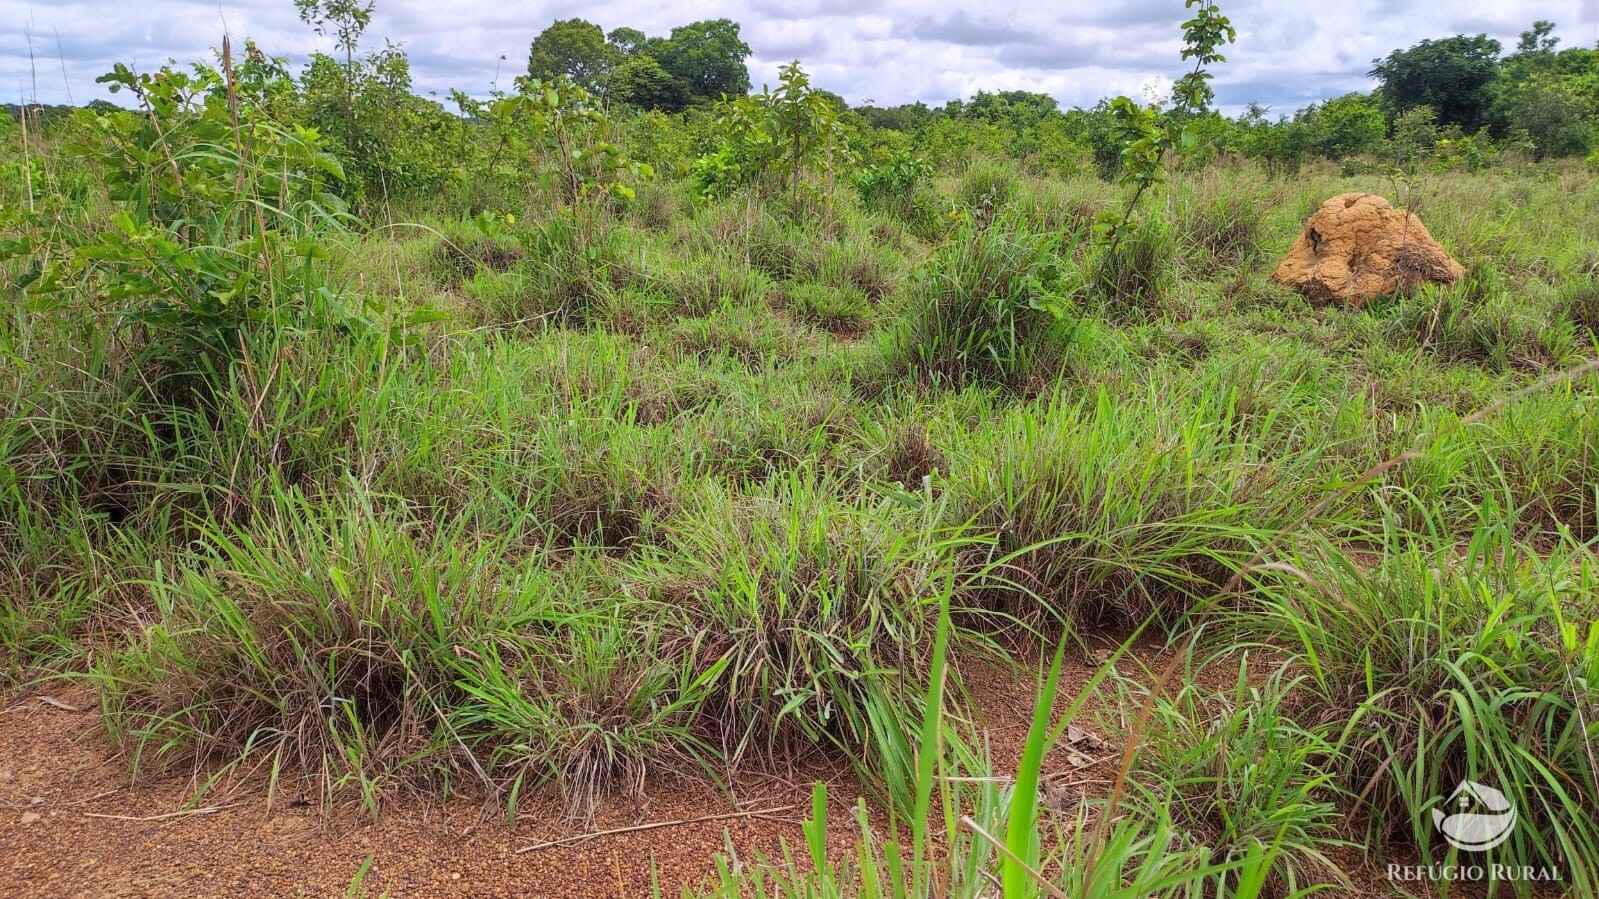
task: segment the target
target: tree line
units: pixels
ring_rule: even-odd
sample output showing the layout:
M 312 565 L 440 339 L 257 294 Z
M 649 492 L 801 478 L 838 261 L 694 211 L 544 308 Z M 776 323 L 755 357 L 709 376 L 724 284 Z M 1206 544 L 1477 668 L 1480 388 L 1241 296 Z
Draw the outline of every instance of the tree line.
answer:
M 1539 159 L 1592 152 L 1599 118 L 1599 49 L 1560 47 L 1554 23 L 1540 19 L 1522 34 L 1511 54 L 1486 34 L 1429 39 L 1376 60 L 1368 74 L 1379 82 L 1372 93 L 1351 93 L 1271 119 L 1270 110 L 1254 103 L 1228 126 L 1213 122 L 1208 129 L 1219 149 L 1262 157 L 1270 164 L 1296 165 L 1312 155 L 1338 160 L 1363 154 L 1393 155 L 1400 163 L 1437 150 L 1439 141 L 1461 144 L 1477 154 L 1504 147 L 1524 150 Z M 736 23 L 723 18 L 674 28 L 668 38 L 651 37 L 626 26 L 606 32 L 597 24 L 576 18 L 555 22 L 532 42 L 527 75 L 545 81 L 565 79 L 622 106 L 677 113 L 694 105 L 746 94 L 751 84 L 745 62 L 750 53 Z M 846 110 L 873 128 L 919 133 L 942 120 L 988 123 L 1022 133 L 1042 126 L 1065 130 L 1090 149 L 1095 149 L 1096 118 L 1105 119 L 1108 102 L 1085 109 L 1061 110 L 1053 97 L 1028 91 L 1002 91 L 932 107 L 920 102 L 887 107 L 864 104 Z M 1101 158 L 1101 168 L 1115 163 Z
M 617 144 L 664 173 L 696 177 L 721 191 L 784 155 L 763 146 L 759 128 L 735 149 L 728 134 L 783 104 L 804 111 L 816 134 L 792 138 L 825 152 L 882 172 L 962 164 L 975 156 L 1005 156 L 1038 173 L 1068 174 L 1090 168 L 1105 179 L 1118 178 L 1127 162 L 1125 128 L 1129 112 L 1108 99 L 1087 107 L 1064 108 L 1050 95 L 1022 90 L 986 92 L 942 104 L 855 105 L 812 83 L 794 63 L 774 92 L 751 95 L 750 49 L 737 22 L 724 18 L 689 22 L 663 36 L 571 18 L 555 21 L 530 43 L 526 69 L 512 92 L 495 91 L 496 97 L 558 89 L 566 93 L 543 104 L 553 110 L 603 109 L 613 132 L 603 145 Z M 1599 49 L 1561 47 L 1553 22 L 1537 21 L 1509 53 L 1485 34 L 1425 40 L 1372 62 L 1376 90 L 1332 98 L 1283 115 L 1256 104 L 1231 118 L 1215 110 L 1211 95 L 1172 98 L 1136 112 L 1187 134 L 1182 166 L 1202 166 L 1220 158 L 1254 158 L 1273 171 L 1294 171 L 1312 159 L 1331 159 L 1354 171 L 1423 166 L 1480 168 L 1509 154 L 1536 160 L 1592 153 L 1599 119 Z M 353 199 L 424 196 L 449 186 L 460 188 L 507 160 L 491 103 L 453 91 L 454 109 L 415 93 L 405 48 L 391 42 L 372 47 L 366 36 L 373 0 L 294 0 L 303 23 L 333 43 L 332 53 L 316 52 L 299 71 L 250 43 L 235 64 L 237 92 L 255 113 L 315 130 L 343 165 L 343 191 Z M 49 123 L 61 110 L 30 106 L 36 123 Z M 803 101 L 786 99 L 801 84 Z

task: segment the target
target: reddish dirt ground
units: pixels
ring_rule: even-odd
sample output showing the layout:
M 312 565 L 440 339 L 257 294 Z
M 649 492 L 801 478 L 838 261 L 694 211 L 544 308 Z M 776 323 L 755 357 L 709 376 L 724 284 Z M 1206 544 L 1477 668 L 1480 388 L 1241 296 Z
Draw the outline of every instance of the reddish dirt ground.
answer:
M 818 766 L 786 777 L 741 776 L 727 795 L 699 783 L 653 782 L 642 815 L 624 800 L 602 806 L 593 831 L 778 808 L 770 814 L 677 824 L 520 853 L 516 849 L 583 833 L 567 822 L 554 795 L 527 799 L 515 826 L 480 800 L 462 798 L 444 804 L 392 801 L 373 825 L 353 802 L 327 811 L 280 792 L 270 808 L 260 779 L 205 795 L 198 810 L 184 811 L 194 784 L 185 777 L 129 784 L 125 766 L 107 745 L 92 696 L 82 689 L 31 689 L 0 698 L 0 897 L 228 897 L 343 896 L 366 859 L 373 859 L 363 882 L 366 895 L 404 897 L 649 897 L 653 872 L 665 897 L 714 877 L 714 857 L 731 845 L 743 860 L 777 853 L 780 841 L 801 842 L 800 821 L 809 814 L 810 782 L 821 777 L 830 783 L 830 847 L 840 853 L 850 847 L 855 827 L 850 809 L 864 788 L 845 773 Z M 1028 725 L 1033 687 L 1006 672 L 981 669 L 965 677 L 1000 768 L 1014 763 Z M 1057 752 L 1050 758 L 1059 800 L 1068 802 L 1108 781 L 1114 758 L 1080 771 Z M 1088 664 L 1076 662 L 1063 674 L 1063 704 L 1093 673 Z M 1114 755 L 1114 744 L 1095 754 Z M 1374 895 L 1363 889 L 1342 895 Z

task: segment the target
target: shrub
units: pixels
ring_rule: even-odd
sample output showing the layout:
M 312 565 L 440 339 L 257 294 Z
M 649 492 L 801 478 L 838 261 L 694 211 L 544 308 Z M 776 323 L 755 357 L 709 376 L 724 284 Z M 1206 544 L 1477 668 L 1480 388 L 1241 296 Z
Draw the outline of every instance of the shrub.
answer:
M 878 163 L 865 167 L 855 176 L 854 185 L 864 207 L 868 210 L 909 224 L 913 230 L 926 227 L 929 221 L 937 218 L 938 212 L 935 198 L 930 195 L 929 180 L 933 169 L 924 160 L 905 151 L 895 151 Z
M 79 137 L 71 143 L 73 151 L 93 160 L 115 205 L 108 227 L 84 232 L 50 229 L 67 262 L 49 280 L 89 297 L 109 297 L 114 303 L 113 328 L 136 330 L 155 381 L 169 376 L 175 383 L 157 387 L 163 398 L 193 401 L 220 387 L 246 340 L 283 329 L 327 326 L 348 317 L 325 287 L 325 241 L 341 227 L 343 206 L 327 192 L 343 173 L 312 131 L 275 126 L 256 110 L 229 105 L 233 73 L 199 65 L 193 75 L 165 70 L 157 75 L 137 75 L 120 64 L 104 78 L 114 92 L 129 91 L 141 104 L 143 111 L 78 112 Z
M 927 386 L 995 385 L 1015 390 L 1038 385 L 1051 378 L 1072 335 L 1068 298 L 1076 291 L 1075 271 L 1052 252 L 1045 237 L 1028 231 L 1012 218 L 988 228 L 969 226 L 938 251 L 912 284 L 904 317 L 891 339 L 890 357 L 900 370 Z
M 1102 308 L 1113 317 L 1120 319 L 1148 319 L 1158 314 L 1166 292 L 1173 247 L 1173 237 L 1169 226 L 1159 217 L 1151 216 L 1147 220 L 1125 224 L 1120 239 L 1098 246 L 1091 257 L 1094 292 Z

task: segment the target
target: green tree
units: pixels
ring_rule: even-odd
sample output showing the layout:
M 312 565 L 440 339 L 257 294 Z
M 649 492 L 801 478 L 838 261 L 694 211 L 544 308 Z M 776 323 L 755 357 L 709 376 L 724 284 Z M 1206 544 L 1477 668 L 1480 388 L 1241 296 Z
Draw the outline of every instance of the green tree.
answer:
M 413 94 L 408 57 L 398 46 L 386 42 L 382 50 L 359 55 L 360 42 L 374 10 L 372 0 L 296 0 L 300 17 L 320 35 L 332 36 L 343 60 L 315 52 L 300 77 L 304 121 L 323 135 L 338 136 L 337 149 L 346 177 L 342 186 L 355 201 L 437 189 L 454 173 L 454 158 L 449 148 L 459 143 L 461 122 L 438 105 Z M 271 64 L 252 44 L 241 70 L 240 92 L 247 95 L 256 91 L 255 80 L 272 78 Z M 279 89 L 274 107 L 288 104 Z
M 1265 162 L 1269 174 L 1284 171 L 1291 174 L 1297 172 L 1311 146 L 1310 129 L 1301 121 L 1291 121 L 1284 116 L 1274 123 L 1268 119 L 1268 109 L 1258 104 L 1251 104 L 1239 121 L 1241 150 L 1247 155 Z
M 1309 144 L 1316 152 L 1333 159 L 1379 151 L 1387 132 L 1386 120 L 1376 102 L 1369 96 L 1356 93 L 1350 93 L 1318 105 L 1312 105 L 1298 114 L 1297 119 L 1307 128 Z
M 1581 93 L 1575 79 L 1561 78 L 1551 73 L 1535 72 L 1506 91 L 1501 102 L 1506 125 L 1513 132 L 1524 132 L 1530 140 L 1539 159 L 1558 156 L 1583 155 L 1589 152 L 1593 125 L 1589 112 L 1592 98 Z
M 806 172 L 819 172 L 830 179 L 838 163 L 852 158 L 847 135 L 839 118 L 839 106 L 829 93 L 814 88 L 797 60 L 780 68 L 780 82 L 776 89 L 764 88 L 760 94 L 725 100 L 719 104 L 716 128 L 722 139 L 716 150 L 695 161 L 691 171 L 703 194 L 718 195 L 768 177 L 784 190 L 797 190 Z
M 643 52 L 648 39 L 644 32 L 630 27 L 619 27 L 608 33 L 606 39 L 614 52 L 620 57 L 629 57 Z
M 1050 95 L 1020 90 L 995 92 L 979 91 L 969 102 L 954 101 L 944 107 L 946 112 L 957 117 L 976 119 L 1002 125 L 1024 128 L 1032 128 L 1049 115 L 1058 111 L 1058 102 Z
M 549 82 L 564 79 L 590 92 L 598 92 L 603 88 L 616 60 L 616 54 L 600 26 L 579 18 L 556 21 L 537 36 L 531 44 L 527 75 L 541 82 Z
M 644 50 L 655 55 L 665 70 L 682 83 L 692 101 L 713 100 L 724 95 L 731 97 L 743 96 L 749 93 L 751 82 L 745 61 L 751 53 L 750 47 L 740 38 L 740 26 L 732 20 L 724 18 L 697 22 L 675 28 L 668 39 L 658 44 L 651 40 Z
M 370 23 L 374 8 L 374 0 L 294 0 L 300 19 L 321 36 L 333 36 L 336 48 L 344 55 L 342 87 L 343 101 L 343 119 L 338 130 L 345 142 L 347 151 L 354 152 L 356 126 L 355 119 L 355 86 L 358 79 L 355 56 L 362 35 Z
M 1417 106 L 1407 110 L 1395 119 L 1389 144 L 1389 154 L 1397 164 L 1407 168 L 1431 155 L 1440 137 L 1436 112 L 1430 106 Z
M 645 53 L 638 53 L 624 59 L 611 71 L 606 94 L 614 101 L 642 109 L 672 112 L 680 111 L 688 104 L 688 95 L 682 83 L 663 68 L 659 61 Z
M 931 119 L 934 114 L 925 103 L 919 102 L 891 107 L 878 107 L 868 102 L 854 109 L 872 128 L 899 131 L 913 131 L 925 126 Z
M 1552 54 L 1554 47 L 1558 45 L 1560 38 L 1551 36 L 1556 24 L 1547 20 L 1536 20 L 1528 31 L 1522 32 L 1517 43 L 1517 55 L 1538 54 Z
M 1475 131 L 1485 123 L 1499 69 L 1500 43 L 1484 34 L 1473 36 L 1458 35 L 1438 40 L 1425 40 L 1405 50 L 1397 50 L 1385 58 L 1375 60 L 1369 75 L 1381 81 L 1378 94 L 1391 113 L 1396 116 L 1419 106 L 1432 107 L 1440 124 L 1459 125 L 1464 131 Z

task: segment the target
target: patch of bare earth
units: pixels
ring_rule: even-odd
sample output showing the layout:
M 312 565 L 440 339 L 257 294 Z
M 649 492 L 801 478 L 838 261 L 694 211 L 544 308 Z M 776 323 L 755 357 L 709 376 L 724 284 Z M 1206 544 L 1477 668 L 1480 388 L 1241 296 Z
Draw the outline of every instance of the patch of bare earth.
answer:
M 744 861 L 777 853 L 781 838 L 799 846 L 813 780 L 829 782 L 831 851 L 845 855 L 857 836 L 851 808 L 867 790 L 836 767 L 819 763 L 783 776 L 741 775 L 725 793 L 699 782 L 650 782 L 644 809 L 620 799 L 603 804 L 588 835 L 565 818 L 556 795 L 525 797 L 516 824 L 507 824 L 501 807 L 467 795 L 445 803 L 398 800 L 388 803 L 376 825 L 352 802 L 326 810 L 281 787 L 270 806 L 259 776 L 189 803 L 196 782 L 184 776 L 130 783 L 125 766 L 107 743 L 93 696 L 80 688 L 45 694 L 36 689 L 0 699 L 0 897 L 226 897 L 343 896 L 368 857 L 365 894 L 401 897 L 648 897 L 657 881 L 663 896 L 679 896 L 684 887 L 712 882 L 715 856 L 731 847 Z M 962 673 L 976 708 L 973 721 L 988 740 L 998 774 L 1014 768 L 1025 740 L 1036 684 L 1034 671 L 971 666 Z M 1084 716 L 1089 733 L 1053 749 L 1046 764 L 1046 804 L 1074 811 L 1080 797 L 1104 794 L 1114 776 L 1121 749 L 1114 736 L 1097 734 Z M 1096 660 L 1076 658 L 1063 673 L 1057 709 L 1062 711 L 1094 673 Z M 1328 896 L 1394 895 L 1368 876 L 1363 889 Z M 1360 877 L 1358 854 L 1352 854 L 1348 870 Z M 1138 663 L 1128 658 L 1122 670 L 1132 675 Z M 1152 647 L 1141 664 L 1156 667 Z

